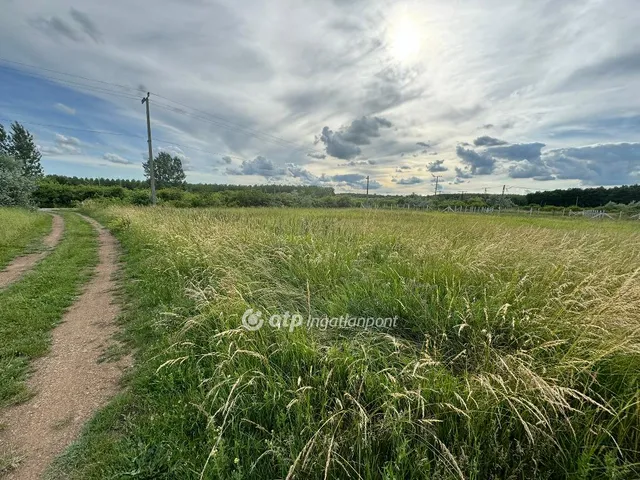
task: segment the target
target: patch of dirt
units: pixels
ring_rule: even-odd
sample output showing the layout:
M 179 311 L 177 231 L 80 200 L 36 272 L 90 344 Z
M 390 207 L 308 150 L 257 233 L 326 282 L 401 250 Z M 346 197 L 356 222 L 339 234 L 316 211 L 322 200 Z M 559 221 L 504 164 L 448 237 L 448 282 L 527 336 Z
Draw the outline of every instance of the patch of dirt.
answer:
M 98 362 L 108 347 L 114 343 L 113 336 L 117 329 L 115 320 L 121 310 L 114 300 L 115 281 L 113 277 L 117 270 L 117 242 L 111 234 L 92 219 L 83 216 L 99 231 L 99 263 L 96 268 L 95 274 L 86 286 L 82 294 L 64 316 L 61 324 L 53 330 L 50 355 L 34 361 L 34 372 L 27 384 L 36 394 L 25 403 L 8 408 L 0 419 L 5 428 L 0 433 L 0 456 L 20 458 L 19 466 L 9 472 L 6 478 L 28 480 L 40 478 L 52 461 L 78 436 L 84 423 L 118 391 L 120 378 L 124 369 L 129 366 L 130 360 L 127 356 L 114 363 Z
M 53 214 L 52 230 L 43 240 L 43 244 L 47 248 L 43 251 L 17 257 L 2 271 L 0 271 L 0 289 L 5 288 L 20 278 L 51 252 L 54 247 L 58 244 L 62 237 L 64 230 L 64 221 L 60 215 Z

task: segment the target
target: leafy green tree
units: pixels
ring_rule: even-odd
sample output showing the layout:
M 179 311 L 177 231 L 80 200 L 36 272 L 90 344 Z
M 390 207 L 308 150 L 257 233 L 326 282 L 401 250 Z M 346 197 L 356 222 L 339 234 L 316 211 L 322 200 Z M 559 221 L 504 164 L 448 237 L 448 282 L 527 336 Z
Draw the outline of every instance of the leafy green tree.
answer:
M 24 174 L 24 163 L 23 161 L 4 154 L 0 154 L 0 206 L 20 206 L 27 207 L 32 206 L 32 196 L 37 187 L 36 182 L 36 177 Z
M 44 174 L 40 161 L 41 155 L 34 141 L 33 135 L 23 126 L 17 122 L 13 122 L 11 126 L 11 132 L 9 136 L 5 141 L 6 147 L 6 153 L 23 163 L 23 172 L 26 176 L 35 177 L 42 177 Z M 6 136 L 6 132 L 3 134 Z
M 183 187 L 186 177 L 183 168 L 182 162 L 178 156 L 172 156 L 166 152 L 160 152 L 154 159 L 154 169 L 156 188 L 173 187 Z M 150 179 L 151 170 L 148 162 L 143 162 L 143 166 L 146 178 Z
M 0 124 L 0 155 L 7 154 L 8 154 L 8 147 L 7 140 L 8 142 L 7 134 L 2 124 Z

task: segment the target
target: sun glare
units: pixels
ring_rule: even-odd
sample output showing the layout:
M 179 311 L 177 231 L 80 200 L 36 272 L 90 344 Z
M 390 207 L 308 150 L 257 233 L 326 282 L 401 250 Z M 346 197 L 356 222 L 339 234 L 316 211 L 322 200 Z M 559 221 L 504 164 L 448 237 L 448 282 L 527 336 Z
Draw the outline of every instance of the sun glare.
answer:
M 389 44 L 390 52 L 396 60 L 405 63 L 410 63 L 416 61 L 420 53 L 422 41 L 420 29 L 410 18 L 404 17 L 395 22 L 392 26 L 389 32 Z

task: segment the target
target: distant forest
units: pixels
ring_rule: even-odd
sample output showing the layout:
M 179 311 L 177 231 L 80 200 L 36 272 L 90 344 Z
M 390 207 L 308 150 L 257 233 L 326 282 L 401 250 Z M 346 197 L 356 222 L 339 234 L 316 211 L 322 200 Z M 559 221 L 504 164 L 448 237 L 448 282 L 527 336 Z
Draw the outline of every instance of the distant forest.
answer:
M 517 207 L 534 206 L 545 208 L 596 208 L 614 204 L 627 205 L 640 202 L 640 185 L 624 186 L 608 188 L 577 188 L 530 193 L 525 195 L 509 194 L 504 195 L 472 193 L 460 194 L 440 193 L 437 197 L 416 195 L 382 195 L 370 193 L 368 197 L 363 193 L 336 194 L 333 188 L 317 186 L 279 185 L 275 184 L 246 186 L 239 185 L 183 183 L 179 188 L 158 189 L 158 199 L 179 206 L 290 206 L 313 207 L 357 207 L 366 202 L 387 206 L 414 206 L 419 207 L 428 205 L 443 206 L 486 206 Z M 125 203 L 146 204 L 149 194 L 148 180 L 136 180 L 70 177 L 58 175 L 48 175 L 40 180 L 35 196 L 38 204 L 44 207 L 69 206 L 90 198 L 110 198 Z

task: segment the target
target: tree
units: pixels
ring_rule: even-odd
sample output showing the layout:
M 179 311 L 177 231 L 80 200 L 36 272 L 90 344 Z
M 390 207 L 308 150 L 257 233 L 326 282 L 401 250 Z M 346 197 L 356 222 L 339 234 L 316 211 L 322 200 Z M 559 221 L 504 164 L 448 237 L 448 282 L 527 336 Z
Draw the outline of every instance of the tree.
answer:
M 0 155 L 7 155 L 8 153 L 8 139 L 7 134 L 2 124 L 0 124 Z
M 27 207 L 32 206 L 32 195 L 36 188 L 36 177 L 24 174 L 24 165 L 23 161 L 4 154 L 0 154 L 0 206 L 20 206 Z
M 13 122 L 11 126 L 11 132 L 6 142 L 6 153 L 18 160 L 22 162 L 23 173 L 27 176 L 34 177 L 42 177 L 44 173 L 40 163 L 41 155 L 34 141 L 33 135 L 27 129 L 17 122 Z
M 186 177 L 183 169 L 182 162 L 178 156 L 172 156 L 166 152 L 160 152 L 154 159 L 154 170 L 156 186 L 158 188 L 169 187 L 183 187 Z M 149 179 L 151 170 L 148 162 L 143 162 L 143 166 L 146 178 Z

